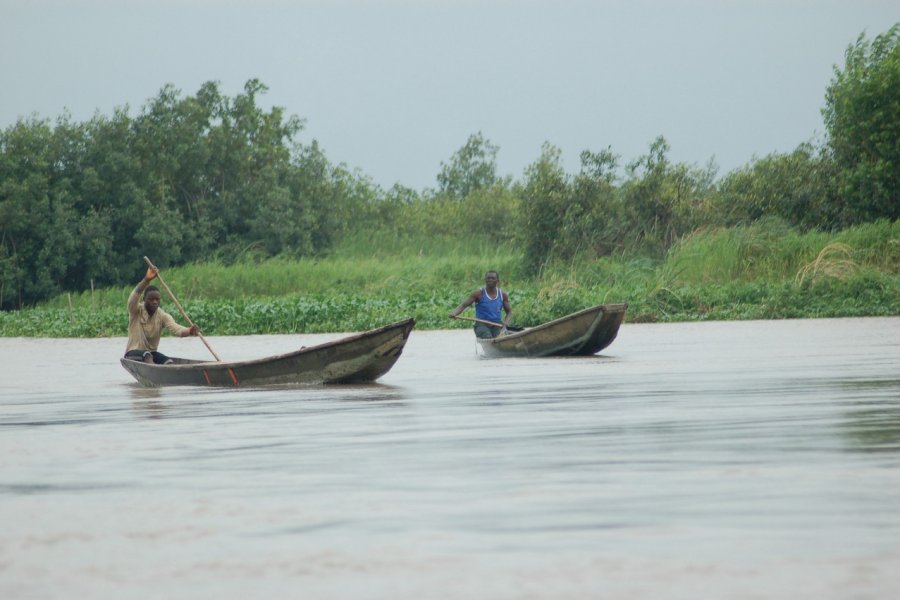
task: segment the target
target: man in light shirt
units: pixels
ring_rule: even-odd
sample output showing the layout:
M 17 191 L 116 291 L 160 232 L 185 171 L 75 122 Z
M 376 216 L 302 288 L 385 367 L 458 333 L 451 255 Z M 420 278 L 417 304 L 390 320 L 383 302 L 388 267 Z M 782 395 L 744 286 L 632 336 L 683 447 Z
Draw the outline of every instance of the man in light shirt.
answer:
M 129 314 L 128 337 L 125 357 L 129 359 L 158 364 L 168 364 L 173 360 L 157 351 L 163 328 L 180 337 L 195 336 L 200 332 L 197 326 L 185 327 L 180 325 L 160 307 L 161 295 L 157 287 L 148 285 L 157 275 L 157 271 L 151 267 L 129 296 L 127 305 Z M 140 296 L 143 291 L 143 302 L 140 301 Z

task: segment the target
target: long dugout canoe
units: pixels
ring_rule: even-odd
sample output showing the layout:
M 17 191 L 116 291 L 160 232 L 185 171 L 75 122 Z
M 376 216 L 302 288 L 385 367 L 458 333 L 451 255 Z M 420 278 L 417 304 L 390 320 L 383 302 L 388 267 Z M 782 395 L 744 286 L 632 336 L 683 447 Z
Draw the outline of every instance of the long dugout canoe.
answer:
M 595 354 L 613 342 L 623 321 L 628 304 L 623 303 L 597 305 L 535 327 L 491 339 L 476 338 L 486 357 L 533 357 L 556 356 L 586 356 Z
M 227 362 L 193 360 L 173 357 L 173 364 L 158 365 L 122 358 L 120 363 L 141 384 L 148 387 L 179 385 L 187 386 L 244 387 L 293 384 L 337 383 L 361 383 L 375 381 L 391 369 L 400 356 L 416 321 L 411 318 L 376 329 L 287 353 L 258 359 Z

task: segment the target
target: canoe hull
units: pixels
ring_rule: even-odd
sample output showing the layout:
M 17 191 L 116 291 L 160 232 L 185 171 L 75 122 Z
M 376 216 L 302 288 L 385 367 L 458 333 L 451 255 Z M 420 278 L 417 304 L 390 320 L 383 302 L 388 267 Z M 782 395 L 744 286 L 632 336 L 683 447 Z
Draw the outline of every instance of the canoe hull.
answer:
M 183 385 L 223 387 L 244 387 L 328 383 L 361 383 L 374 381 L 389 371 L 399 358 L 415 323 L 415 319 L 408 319 L 384 327 L 285 354 L 247 361 L 216 362 L 175 359 L 175 364 L 157 365 L 121 358 L 121 364 L 141 384 L 148 387 Z
M 627 310 L 627 304 L 606 304 L 592 307 L 526 330 L 491 339 L 477 339 L 486 357 L 532 357 L 555 356 L 587 356 L 595 354 L 612 343 L 616 337 Z

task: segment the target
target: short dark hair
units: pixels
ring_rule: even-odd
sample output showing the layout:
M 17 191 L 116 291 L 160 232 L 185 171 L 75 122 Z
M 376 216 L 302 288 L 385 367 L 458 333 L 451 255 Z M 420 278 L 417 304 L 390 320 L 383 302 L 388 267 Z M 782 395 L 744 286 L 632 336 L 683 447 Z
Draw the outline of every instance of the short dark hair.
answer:
M 154 292 L 160 293 L 160 292 L 159 288 L 153 285 L 150 285 L 146 288 L 145 289 L 143 295 L 145 299 L 146 297 L 149 293 Z
M 492 274 L 496 275 L 498 279 L 500 278 L 499 273 L 495 270 L 489 270 L 485 272 L 485 277 L 490 274 Z

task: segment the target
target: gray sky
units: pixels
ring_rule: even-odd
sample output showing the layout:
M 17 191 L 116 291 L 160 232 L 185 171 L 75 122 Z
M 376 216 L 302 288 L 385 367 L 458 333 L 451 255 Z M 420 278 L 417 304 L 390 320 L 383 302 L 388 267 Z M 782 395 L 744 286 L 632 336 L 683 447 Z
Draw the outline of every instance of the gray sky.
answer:
M 260 104 L 281 106 L 307 121 L 300 141 L 318 140 L 330 161 L 359 169 L 385 188 L 397 182 L 418 189 L 435 186 L 440 166 L 478 130 L 499 149 L 500 174 L 521 178 L 524 168 L 538 158 L 545 140 L 562 149 L 566 170 L 576 172 L 580 151 L 610 148 L 627 162 L 645 153 L 655 136 L 664 135 L 671 145 L 671 159 L 701 165 L 714 158 L 722 174 L 772 152 L 785 152 L 823 135 L 821 109 L 834 64 L 842 66 L 844 51 L 864 30 L 871 39 L 900 20 L 900 3 L 895 0 L 368 0 L 0 0 L 0 129 L 33 114 L 54 119 L 67 109 L 77 122 L 129 105 L 132 116 L 168 82 L 192 96 L 204 81 L 219 80 L 225 95 L 236 96 L 248 79 L 258 78 L 270 88 Z

